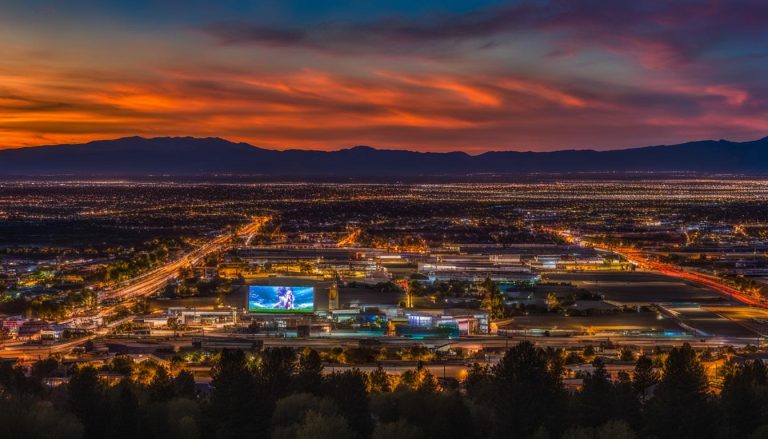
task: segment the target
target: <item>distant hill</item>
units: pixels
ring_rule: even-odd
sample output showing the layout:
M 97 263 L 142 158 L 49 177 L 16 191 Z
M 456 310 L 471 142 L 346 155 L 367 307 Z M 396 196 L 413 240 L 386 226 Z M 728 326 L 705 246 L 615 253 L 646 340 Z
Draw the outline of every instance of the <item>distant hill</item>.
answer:
M 768 137 L 756 141 L 740 142 L 706 140 L 675 145 L 655 146 L 607 151 L 581 150 L 565 150 L 553 152 L 517 152 L 509 151 L 489 152 L 474 156 L 461 152 L 439 153 L 425 153 L 402 150 L 385 150 L 362 146 L 335 151 L 290 150 L 279 151 L 260 148 L 244 143 L 236 143 L 218 138 L 165 137 L 157 138 L 127 137 L 121 139 L 96 141 L 84 144 L 60 145 L 0 150 L 0 176 L 72 175 L 77 176 L 131 176 L 164 175 L 187 176 L 222 174 L 302 177 L 357 176 L 383 177 L 412 176 L 464 176 L 484 174 L 574 173 L 607 172 L 669 172 L 730 173 L 760 175 L 768 174 Z

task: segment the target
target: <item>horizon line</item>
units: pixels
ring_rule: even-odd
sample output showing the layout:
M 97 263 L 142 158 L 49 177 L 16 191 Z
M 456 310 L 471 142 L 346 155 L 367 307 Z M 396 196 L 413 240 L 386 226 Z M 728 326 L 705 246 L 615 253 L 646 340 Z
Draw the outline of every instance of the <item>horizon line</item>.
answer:
M 709 142 L 725 142 L 741 144 L 768 140 L 768 135 L 757 139 L 738 141 L 726 139 L 710 139 L 690 140 L 677 143 L 671 143 L 622 147 L 606 149 L 580 148 L 565 148 L 541 151 L 516 149 L 490 149 L 482 152 L 472 153 L 462 150 L 426 151 L 403 148 L 379 147 L 363 144 L 359 144 L 333 149 L 317 149 L 294 147 L 282 149 L 258 146 L 248 142 L 230 140 L 224 137 L 214 136 L 205 136 L 201 137 L 191 136 L 162 136 L 146 137 L 139 135 L 112 138 L 91 140 L 86 142 L 76 143 L 47 144 L 22 146 L 0 147 L 0 153 L 7 151 L 17 151 L 26 149 L 45 148 L 71 147 L 88 145 L 103 142 L 113 142 L 131 139 L 140 139 L 146 141 L 169 139 L 216 140 L 234 144 L 246 145 L 258 149 L 279 152 L 299 151 L 306 152 L 322 152 L 331 153 L 363 148 L 379 151 L 387 151 L 408 152 L 420 154 L 464 154 L 470 156 L 478 156 L 489 153 L 531 153 L 542 154 L 564 152 L 604 152 L 683 145 L 692 143 Z

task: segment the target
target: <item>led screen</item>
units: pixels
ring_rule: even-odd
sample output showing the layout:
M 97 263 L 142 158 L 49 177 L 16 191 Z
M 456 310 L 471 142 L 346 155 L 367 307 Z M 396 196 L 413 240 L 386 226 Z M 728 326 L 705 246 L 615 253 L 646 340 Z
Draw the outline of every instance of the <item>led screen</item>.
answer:
M 294 286 L 249 286 L 248 307 L 249 312 L 272 313 L 310 313 L 314 311 L 314 287 Z

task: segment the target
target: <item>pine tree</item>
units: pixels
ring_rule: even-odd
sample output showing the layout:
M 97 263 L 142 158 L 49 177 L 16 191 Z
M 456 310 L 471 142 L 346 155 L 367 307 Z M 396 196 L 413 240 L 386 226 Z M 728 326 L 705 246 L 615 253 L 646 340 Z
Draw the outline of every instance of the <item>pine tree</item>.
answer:
M 383 368 L 379 365 L 376 369 L 370 372 L 367 377 L 368 389 L 369 393 L 383 393 L 391 391 L 391 385 L 389 376 Z
M 761 360 L 753 360 L 736 367 L 732 373 L 725 377 L 721 400 L 729 435 L 733 437 L 744 437 L 755 430 L 761 425 L 768 424 L 768 413 L 765 412 L 765 408 L 768 404 L 768 370 Z
M 213 391 L 210 398 L 209 411 L 209 421 L 213 428 L 214 436 L 220 439 L 250 437 L 267 437 L 268 421 L 272 410 L 265 410 L 260 406 L 253 375 L 247 365 L 244 353 L 240 350 L 234 351 L 224 349 L 221 353 L 218 361 L 211 370 L 212 384 Z
M 294 382 L 294 388 L 299 392 L 308 392 L 314 394 L 318 393 L 322 378 L 322 374 L 323 368 L 322 361 L 319 354 L 315 350 L 307 348 L 299 357 L 297 368 L 297 373 Z
M 341 372 L 336 372 L 327 376 L 322 387 L 322 394 L 332 399 L 349 422 L 349 426 L 359 439 L 369 437 L 373 429 L 373 422 L 370 411 L 369 402 L 366 386 L 366 376 L 357 369 Z
M 593 362 L 594 369 L 592 373 L 587 374 L 583 381 L 583 388 L 578 394 L 576 400 L 578 411 L 578 421 L 580 425 L 595 427 L 604 423 L 613 418 L 615 406 L 613 399 L 613 386 L 610 380 L 603 361 L 599 356 Z
M 104 395 L 104 390 L 98 378 L 96 369 L 89 366 L 80 369 L 73 375 L 68 384 L 68 400 L 69 406 L 74 414 L 78 417 L 83 424 L 85 431 L 84 438 L 98 438 L 103 437 L 106 428 L 107 418 L 106 407 Z
M 138 414 L 139 410 L 139 401 L 133 389 L 132 383 L 127 378 L 120 381 L 114 390 L 114 417 L 111 423 L 112 431 L 109 436 L 118 439 L 125 438 L 123 439 L 135 438 L 139 430 L 138 428 L 139 418 Z
M 164 367 L 159 367 L 147 388 L 151 401 L 160 402 L 168 401 L 175 396 L 175 387 L 173 381 Z
M 711 437 L 715 430 L 716 422 L 712 408 L 709 402 L 708 385 L 704 370 L 693 348 L 686 342 L 682 347 L 672 349 L 664 365 L 663 376 L 656 388 L 651 406 L 647 412 L 647 422 L 651 431 L 661 438 L 673 438 L 677 439 Z
M 649 396 L 649 392 L 652 387 L 657 384 L 659 380 L 659 373 L 654 369 L 652 360 L 644 355 L 638 358 L 635 365 L 632 383 L 634 389 L 643 404 L 646 402 Z
M 524 341 L 507 351 L 503 358 L 492 368 L 492 378 L 495 394 L 491 404 L 494 409 L 495 424 L 494 437 L 505 437 L 511 432 L 515 432 L 524 437 L 531 435 L 544 424 L 550 432 L 560 431 L 562 422 L 561 415 L 565 410 L 566 396 L 559 371 L 552 367 L 551 359 L 544 350 L 537 348 L 529 341 Z
M 197 396 L 197 391 L 195 382 L 193 374 L 187 370 L 181 370 L 178 374 L 173 381 L 174 386 L 176 395 L 186 398 L 193 399 Z

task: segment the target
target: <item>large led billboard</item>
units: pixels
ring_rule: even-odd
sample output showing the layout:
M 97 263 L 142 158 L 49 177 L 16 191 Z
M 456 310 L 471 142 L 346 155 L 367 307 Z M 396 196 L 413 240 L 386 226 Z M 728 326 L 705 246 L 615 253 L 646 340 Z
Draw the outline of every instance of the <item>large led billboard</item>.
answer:
M 248 297 L 248 311 L 258 313 L 312 313 L 314 310 L 314 287 L 294 286 L 250 286 Z

